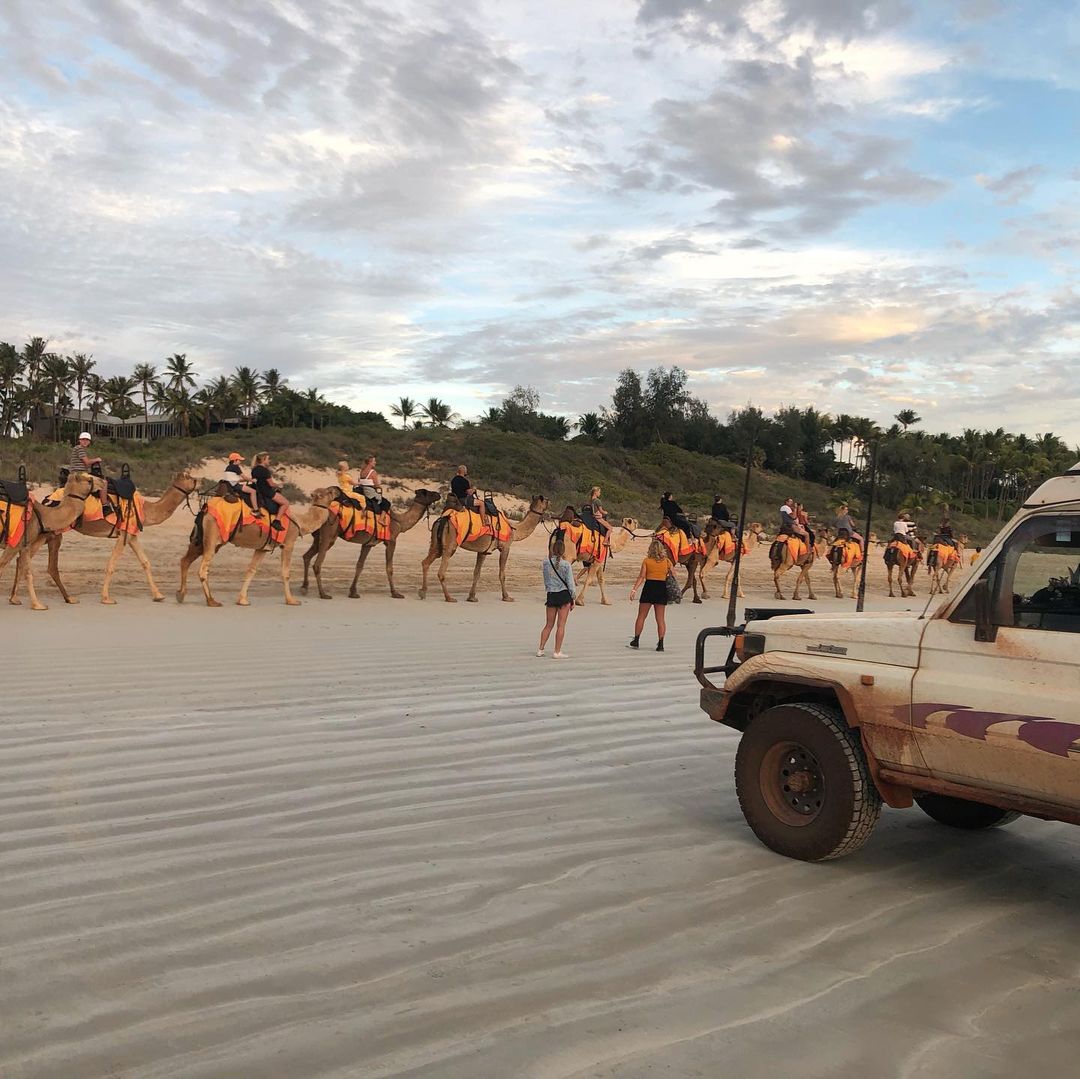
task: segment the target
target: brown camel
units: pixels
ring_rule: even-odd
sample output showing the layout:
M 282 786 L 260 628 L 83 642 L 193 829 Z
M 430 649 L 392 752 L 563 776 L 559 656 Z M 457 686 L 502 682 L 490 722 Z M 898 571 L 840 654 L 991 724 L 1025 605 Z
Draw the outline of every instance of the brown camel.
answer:
M 693 603 L 698 604 L 703 602 L 700 593 L 700 574 L 705 558 L 695 542 L 693 549 L 679 555 L 675 561 L 676 565 L 684 566 L 687 570 L 687 579 L 682 588 L 683 595 L 692 588 L 694 594 Z M 677 536 L 683 531 L 672 525 L 664 518 L 654 535 L 659 536 L 665 532 Z M 681 548 L 681 541 L 677 539 L 677 544 Z M 687 539 L 695 539 L 687 534 Z M 667 549 L 670 557 L 670 548 Z
M 575 585 L 579 585 L 575 602 L 577 606 L 585 606 L 585 594 L 591 583 L 595 580 L 599 587 L 602 605 L 611 605 L 611 601 L 607 600 L 605 589 L 605 564 L 595 559 L 585 562 L 580 553 L 581 541 L 565 554 L 572 563 L 583 562 L 575 577 Z M 609 537 L 609 554 L 617 554 L 622 551 L 634 537 L 639 524 L 636 519 L 628 517 L 622 519 L 621 525 L 612 527 Z
M 889 592 L 891 598 L 895 598 L 893 579 L 895 570 L 901 597 L 915 597 L 914 585 L 915 573 L 919 563 L 923 557 L 923 545 L 917 538 L 911 537 L 903 546 L 895 539 L 886 546 L 883 557 L 887 569 Z
M 18 593 L 21 582 L 25 581 L 33 610 L 46 610 L 47 606 L 40 601 L 35 589 L 32 571 L 32 561 L 35 554 L 52 533 L 59 533 L 73 525 L 84 509 L 86 498 L 91 494 L 100 495 L 104 488 L 104 480 L 84 472 L 72 472 L 68 477 L 60 503 L 52 508 L 36 503 L 27 508 L 27 517 L 23 539 L 18 546 L 5 548 L 0 554 L 0 574 L 11 559 L 18 557 L 15 580 L 9 600 L 12 605 L 21 605 Z
M 728 532 L 713 521 L 708 521 L 705 526 L 703 533 L 706 549 L 705 557 L 700 570 L 700 580 L 703 599 L 709 599 L 705 577 L 706 573 L 721 562 L 728 563 L 728 569 L 724 579 L 722 598 L 729 598 L 730 581 L 734 568 L 735 542 L 733 536 L 730 543 L 721 543 L 721 539 Z M 749 555 L 752 549 L 748 537 L 744 535 L 742 543 L 742 552 L 740 563 Z M 745 598 L 740 582 L 737 597 Z M 724 553 L 720 554 L 723 546 Z
M 926 553 L 926 565 L 931 579 L 930 596 L 941 592 L 948 595 L 951 576 L 962 564 L 962 555 L 965 548 L 967 536 L 957 539 L 955 547 L 943 542 L 931 543 Z
M 855 598 L 858 580 L 864 557 L 861 547 L 854 541 L 850 540 L 845 532 L 828 546 L 827 560 L 832 568 L 832 578 L 836 598 L 843 598 L 843 590 L 840 580 L 840 574 L 849 570 L 852 576 L 851 591 L 851 598 Z
M 419 488 L 408 507 L 400 514 L 390 510 L 390 540 L 379 540 L 371 532 L 359 531 L 345 542 L 362 544 L 349 593 L 349 598 L 359 598 L 357 585 L 367 559 L 373 548 L 380 543 L 385 543 L 386 573 L 391 595 L 395 599 L 403 599 L 405 595 L 395 589 L 393 577 L 393 560 L 398 537 L 416 525 L 430 506 L 441 498 L 441 493 Z M 311 546 L 303 557 L 304 572 L 302 588 L 306 593 L 309 586 L 309 567 L 312 568 L 320 599 L 333 598 L 323 587 L 321 569 L 327 553 L 341 535 L 338 518 L 332 513 L 315 534 Z
M 263 558 L 277 544 L 278 540 L 268 540 L 267 534 L 254 523 L 244 524 L 228 539 L 221 536 L 216 522 L 208 513 L 201 516 L 202 541 L 198 543 L 198 523 L 192 533 L 188 548 L 180 562 L 180 582 L 176 597 L 178 602 L 183 602 L 186 595 L 188 569 L 195 561 L 201 558 L 198 575 L 208 607 L 220 607 L 221 603 L 212 596 L 209 581 L 210 565 L 217 551 L 227 542 L 241 548 L 253 551 L 237 601 L 238 605 L 249 606 L 248 589 Z M 281 576 L 286 605 L 301 605 L 290 590 L 290 573 L 292 553 L 298 539 L 319 529 L 329 514 L 329 504 L 337 488 L 323 488 L 312 492 L 312 507 L 301 515 L 290 514 L 289 524 L 280 542 L 281 556 Z M 231 502 L 238 498 L 228 484 L 221 483 L 216 492 Z
M 467 600 L 471 602 L 479 602 L 476 593 L 484 559 L 495 551 L 499 552 L 499 576 L 503 601 L 510 602 L 514 600 L 506 588 L 506 567 L 512 543 L 528 538 L 532 534 L 542 518 L 547 505 L 547 499 L 541 495 L 533 495 L 528 512 L 514 526 L 510 537 L 505 543 L 487 535 L 460 544 L 461 549 L 476 553 L 476 560 L 472 584 Z M 440 517 L 432 527 L 429 552 L 422 562 L 422 581 L 419 591 L 420 599 L 426 598 L 429 568 L 436 559 L 441 559 L 437 575 L 446 602 L 456 602 L 447 589 L 445 579 L 448 562 L 459 546 L 450 517 Z
M 790 547 L 785 537 L 778 537 L 772 544 L 769 551 L 770 563 L 773 573 L 776 599 L 784 599 L 781 587 L 782 578 L 791 568 L 796 568 L 798 572 L 792 597 L 793 601 L 800 599 L 800 590 L 805 581 L 809 600 L 817 600 L 808 574 L 817 556 L 816 546 L 804 542 L 807 551 L 796 561 L 792 559 Z
M 145 554 L 138 536 L 116 530 L 110 520 L 85 521 L 80 517 L 73 528 L 81 534 L 90 537 L 116 540 L 107 565 L 102 587 L 101 602 L 108 605 L 116 604 L 109 594 L 109 586 L 119 560 L 125 548 L 131 550 L 142 567 L 147 579 L 154 602 L 162 602 L 165 598 L 156 585 L 149 560 Z M 143 506 L 143 526 L 148 527 L 159 525 L 169 518 L 181 504 L 185 504 L 189 496 L 197 488 L 197 481 L 185 470 L 174 477 L 168 490 L 158 500 L 145 500 Z M 70 604 L 78 603 L 78 598 L 69 594 L 60 576 L 58 561 L 62 538 L 62 533 L 51 533 L 47 539 L 49 555 L 48 572 L 66 602 Z

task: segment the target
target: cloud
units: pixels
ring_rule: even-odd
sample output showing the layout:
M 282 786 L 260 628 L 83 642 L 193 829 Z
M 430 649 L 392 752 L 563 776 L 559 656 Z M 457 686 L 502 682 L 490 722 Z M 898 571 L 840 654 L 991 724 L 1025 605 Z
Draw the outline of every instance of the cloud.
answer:
M 980 173 L 975 176 L 976 183 L 996 196 L 996 201 L 1006 205 L 1013 205 L 1029 197 L 1034 191 L 1039 180 L 1045 173 L 1045 169 L 1037 164 L 1008 171 L 1000 176 L 994 177 Z

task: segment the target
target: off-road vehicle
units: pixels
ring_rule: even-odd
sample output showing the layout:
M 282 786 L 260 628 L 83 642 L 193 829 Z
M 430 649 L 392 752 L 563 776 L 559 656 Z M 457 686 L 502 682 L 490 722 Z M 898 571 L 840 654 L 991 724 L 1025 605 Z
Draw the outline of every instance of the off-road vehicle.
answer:
M 805 860 L 824 860 L 853 852 L 868 839 L 884 804 L 901 809 L 916 804 L 936 821 L 962 829 L 983 829 L 1005 824 L 1022 814 L 1080 824 L 1080 462 L 1066 474 L 1044 483 L 984 551 L 965 582 L 931 612 L 816 614 L 785 611 L 747 611 L 747 623 L 735 629 L 706 629 L 697 640 L 695 673 L 701 685 L 701 706 L 713 719 L 741 731 L 735 766 L 736 792 L 746 820 L 762 842 L 779 853 Z M 706 642 L 718 635 L 734 637 L 725 664 L 705 666 Z

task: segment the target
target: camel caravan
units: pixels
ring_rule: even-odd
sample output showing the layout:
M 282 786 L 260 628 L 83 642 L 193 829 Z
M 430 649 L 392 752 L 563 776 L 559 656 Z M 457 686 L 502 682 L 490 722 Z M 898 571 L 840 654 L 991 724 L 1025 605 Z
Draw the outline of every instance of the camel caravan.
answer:
M 250 586 L 267 554 L 277 554 L 284 602 L 293 607 L 301 602 L 292 593 L 291 570 L 296 545 L 304 539 L 302 592 L 314 586 L 319 599 L 330 600 L 323 573 L 326 556 L 338 542 L 359 548 L 348 595 L 357 599 L 365 563 L 376 546 L 383 549 L 387 585 L 392 599 L 406 598 L 394 584 L 394 559 L 400 537 L 424 521 L 429 531 L 428 549 L 420 564 L 419 598 L 426 598 L 433 565 L 445 603 L 457 602 L 446 583 L 449 560 L 460 550 L 476 555 L 467 601 L 476 603 L 484 565 L 496 562 L 502 601 L 511 602 L 506 569 L 515 543 L 528 539 L 540 525 L 549 533 L 549 555 L 558 540 L 574 567 L 574 601 L 582 607 L 592 584 L 598 587 L 601 606 L 612 606 L 604 584 L 610 560 L 628 552 L 635 539 L 659 540 L 675 575 L 682 567 L 685 580 L 668 586 L 700 603 L 710 598 L 707 576 L 724 565 L 722 598 L 728 599 L 740 564 L 766 543 L 775 599 L 784 599 L 784 578 L 795 570 L 791 599 L 817 599 L 810 576 L 814 563 L 823 558 L 830 568 L 836 598 L 856 595 L 867 547 L 846 505 L 839 506 L 833 527 L 814 528 L 804 507 L 790 498 L 781 506 L 775 534 L 756 521 L 741 529 L 718 495 L 708 517 L 692 521 L 667 491 L 660 500 L 658 526 L 644 529 L 633 516 L 610 523 L 595 486 L 585 504 L 551 515 L 545 495 L 534 494 L 518 521 L 497 505 L 491 492 L 478 493 L 462 464 L 445 491 L 419 488 L 397 509 L 385 498 L 374 455 L 367 458 L 355 478 L 346 461 L 338 462 L 336 483 L 317 488 L 303 511 L 292 507 L 270 469 L 269 454 L 257 454 L 247 475 L 241 454 L 231 454 L 223 473 L 200 492 L 198 479 L 186 470 L 176 473 L 159 499 L 144 498 L 124 467 L 119 478 L 104 478 L 100 458 L 89 457 L 89 435 L 83 433 L 56 488 L 40 502 L 31 497 L 25 475 L 0 483 L 0 568 L 17 563 L 8 602 L 18 605 L 24 587 L 33 610 L 46 610 L 35 589 L 32 560 L 43 545 L 48 549 L 47 571 L 65 603 L 77 604 L 60 571 L 64 533 L 71 531 L 111 544 L 101 583 L 100 602 L 114 604 L 109 588 L 125 551 L 129 549 L 143 571 L 153 602 L 165 599 L 141 541 L 142 531 L 161 525 L 183 506 L 193 515 L 188 544 L 179 561 L 178 603 L 186 599 L 189 573 L 195 565 L 205 605 L 220 608 L 209 579 L 216 555 L 227 544 L 251 552 L 236 603 L 248 607 Z M 965 537 L 954 538 L 947 519 L 924 545 L 907 513 L 900 513 L 883 553 L 889 596 L 913 597 L 918 566 L 926 564 L 932 594 L 948 591 L 952 574 L 961 566 Z M 744 597 L 741 580 L 736 583 L 738 597 Z

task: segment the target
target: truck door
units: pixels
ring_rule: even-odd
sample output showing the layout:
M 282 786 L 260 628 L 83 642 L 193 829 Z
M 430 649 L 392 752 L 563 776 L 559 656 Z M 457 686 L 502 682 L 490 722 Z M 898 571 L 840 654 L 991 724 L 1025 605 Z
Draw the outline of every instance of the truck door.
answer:
M 918 670 L 913 682 L 912 720 L 915 737 L 930 772 L 940 778 L 973 786 L 1001 789 L 1067 806 L 1080 806 L 1080 513 L 1044 514 L 1022 521 L 978 579 L 985 582 L 990 613 L 989 640 L 976 640 L 977 581 L 972 581 L 948 617 L 930 620 L 924 633 Z

